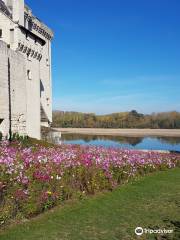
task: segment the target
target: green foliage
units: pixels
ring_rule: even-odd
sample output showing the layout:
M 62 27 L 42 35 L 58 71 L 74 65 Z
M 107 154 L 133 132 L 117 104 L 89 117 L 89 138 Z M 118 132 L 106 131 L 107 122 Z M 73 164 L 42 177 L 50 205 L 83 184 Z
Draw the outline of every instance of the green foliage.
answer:
M 29 137 L 25 135 L 25 136 L 20 135 L 17 133 L 13 133 L 11 139 L 13 141 L 18 140 L 16 141 L 24 142 L 28 141 Z
M 53 127 L 62 127 L 67 128 L 65 127 L 82 128 L 156 128 L 165 128 L 173 129 L 180 128 L 180 113 L 176 112 L 169 112 L 146 115 L 139 113 L 135 110 L 130 111 L 132 112 L 127 112 L 115 113 L 107 115 L 101 115 L 101 116 L 90 113 L 91 114 L 87 114 L 75 112 L 71 112 L 53 111 Z
M 13 226 L 1 232 L 0 237 L 1 240 L 12 240 L 16 239 L 31 240 L 39 239 L 48 240 L 60 239 L 65 240 L 69 239 L 76 240 L 101 240 L 121 239 L 123 240 L 140 239 L 144 240 L 157 239 L 180 240 L 180 216 L 179 212 L 180 192 L 180 169 L 172 169 L 167 171 L 155 173 L 125 185 L 112 192 L 101 193 L 92 198 L 88 198 L 82 201 L 77 201 L 69 202 L 63 206 L 58 207 L 30 221 L 27 221 L 21 224 Z M 161 235 L 145 234 L 139 238 L 135 235 L 134 230 L 137 226 L 154 229 L 173 229 L 175 233 Z M 77 198 L 83 199 L 82 193 L 77 192 Z

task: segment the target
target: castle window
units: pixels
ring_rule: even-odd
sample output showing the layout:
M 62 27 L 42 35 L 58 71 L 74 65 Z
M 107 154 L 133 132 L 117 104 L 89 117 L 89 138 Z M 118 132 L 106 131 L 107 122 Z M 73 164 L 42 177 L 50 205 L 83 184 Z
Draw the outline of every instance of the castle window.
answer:
M 46 98 L 47 104 L 47 106 L 49 106 L 50 100 L 49 98 Z
M 0 29 L 0 38 L 2 38 L 2 29 Z
M 14 29 L 10 29 L 10 40 L 11 44 L 14 43 Z
M 46 66 L 49 66 L 49 59 L 47 57 L 46 62 Z
M 32 75 L 30 70 L 27 70 L 27 72 L 28 80 L 32 80 Z

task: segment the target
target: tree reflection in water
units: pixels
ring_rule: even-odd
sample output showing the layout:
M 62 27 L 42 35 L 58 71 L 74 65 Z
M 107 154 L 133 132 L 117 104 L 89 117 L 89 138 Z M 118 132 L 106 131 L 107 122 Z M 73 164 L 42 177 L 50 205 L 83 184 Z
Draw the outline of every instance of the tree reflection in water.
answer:
M 180 144 L 180 137 L 155 137 L 163 143 L 168 143 L 173 145 Z
M 148 143 L 153 145 L 153 142 L 158 142 L 165 145 L 166 144 L 173 146 L 180 144 L 180 138 L 176 137 L 136 137 L 134 136 L 130 137 L 125 136 L 95 135 L 77 134 L 63 133 L 62 136 L 59 132 L 51 131 L 43 132 L 45 131 L 42 132 L 42 139 L 55 144 L 60 144 L 63 142 L 67 143 L 71 143 L 75 141 L 77 144 L 81 142 L 82 143 L 89 144 L 87 143 L 93 144 L 94 142 L 95 146 L 97 142 L 101 142 L 102 140 L 102 144 L 109 141 L 109 145 L 113 145 L 113 142 L 122 145 L 129 145 L 133 147 L 135 147 L 148 139 L 151 143 Z
M 129 144 L 133 146 L 135 146 L 143 141 L 144 138 L 142 137 L 126 137 L 120 136 L 102 135 L 94 135 L 76 134 L 62 134 L 62 141 L 67 141 L 82 140 L 86 142 L 87 143 L 92 141 L 101 140 L 108 140 L 116 142 L 123 144 Z

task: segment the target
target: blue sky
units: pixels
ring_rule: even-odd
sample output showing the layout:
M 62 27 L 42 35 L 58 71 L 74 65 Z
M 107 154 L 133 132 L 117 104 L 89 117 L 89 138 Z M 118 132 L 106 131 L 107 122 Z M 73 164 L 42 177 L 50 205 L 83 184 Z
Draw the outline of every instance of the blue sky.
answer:
M 26 0 L 27 4 L 32 8 L 34 13 L 49 26 L 53 29 L 55 36 L 52 44 L 53 84 L 53 109 L 57 110 L 91 112 L 102 114 L 114 112 L 127 111 L 134 109 L 144 113 L 174 110 L 180 111 L 180 0 L 174 0 L 72 0 Z

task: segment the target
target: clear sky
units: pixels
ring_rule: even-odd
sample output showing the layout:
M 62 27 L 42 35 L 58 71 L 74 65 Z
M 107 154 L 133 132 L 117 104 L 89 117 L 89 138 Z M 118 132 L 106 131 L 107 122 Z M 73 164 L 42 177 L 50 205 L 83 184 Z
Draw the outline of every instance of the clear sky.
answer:
M 123 111 L 128 111 L 134 109 L 144 113 L 174 110 L 180 111 L 180 0 L 44 0 L 27 0 L 26 3 L 32 8 L 34 13 L 44 22 L 53 29 L 55 36 L 52 44 L 53 84 L 53 108 L 57 110 L 91 112 L 100 114 Z

